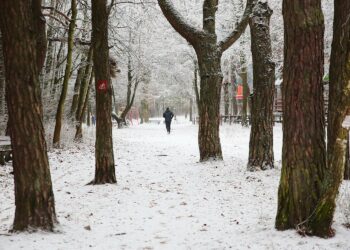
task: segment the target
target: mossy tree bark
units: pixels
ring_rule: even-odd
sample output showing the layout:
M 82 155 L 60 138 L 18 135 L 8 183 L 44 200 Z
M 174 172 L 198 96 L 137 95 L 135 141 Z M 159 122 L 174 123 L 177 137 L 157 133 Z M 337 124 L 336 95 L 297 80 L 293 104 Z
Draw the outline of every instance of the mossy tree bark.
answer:
M 301 224 L 313 214 L 322 194 L 322 182 L 325 176 L 326 162 L 325 129 L 323 90 L 322 82 L 324 62 L 324 19 L 321 7 L 321 0 L 312 0 L 308 1 L 298 0 L 283 0 L 283 14 L 285 29 L 284 67 L 283 78 L 283 135 L 282 168 L 278 196 L 278 210 L 275 225 L 278 230 L 284 230 L 298 227 L 302 231 Z
M 251 128 L 249 148 L 248 170 L 251 171 L 270 169 L 274 167 L 273 140 L 273 109 L 274 93 L 275 71 L 275 64 L 272 60 L 272 54 L 270 34 L 270 18 L 272 14 L 272 10 L 269 7 L 267 2 L 263 3 L 264 2 L 257 1 L 253 8 L 252 16 L 249 23 L 251 31 L 251 43 L 253 62 L 253 86 L 254 90 L 251 100 L 252 105 L 251 110 Z
M 109 61 L 108 34 L 108 25 L 107 0 L 92 0 L 92 44 L 94 53 L 93 58 L 95 80 L 96 98 L 96 132 L 95 155 L 95 177 L 91 184 L 116 183 L 115 168 L 113 148 L 111 112 L 112 112 L 112 92 Z M 103 86 L 102 83 L 106 83 L 108 84 Z
M 334 3 L 335 16 L 334 14 L 333 39 L 330 66 L 330 81 L 327 138 L 327 149 L 328 167 L 326 173 L 326 177 L 323 186 L 324 193 L 310 220 L 307 223 L 307 229 L 309 234 L 315 235 L 326 238 L 330 237 L 334 235 L 334 231 L 332 227 L 333 218 L 336 205 L 336 197 L 343 178 L 348 134 L 347 130 L 341 127 L 343 122 L 350 109 L 350 23 L 349 19 L 350 7 L 350 1 L 335 0 Z
M 252 6 L 252 1 L 248 0 L 245 11 L 241 20 L 237 25 L 234 31 L 222 41 L 218 42 L 215 27 L 216 13 L 218 6 L 218 0 L 205 0 L 203 6 L 203 29 L 198 29 L 186 23 L 179 13 L 175 9 L 173 5 L 167 0 L 157 0 L 164 15 L 176 31 L 181 35 L 192 45 L 196 52 L 199 66 L 200 77 L 199 122 L 199 131 L 198 136 L 200 156 L 200 161 L 206 161 L 212 159 L 222 159 L 222 154 L 219 133 L 220 114 L 219 109 L 220 104 L 222 79 L 221 62 L 222 53 L 230 47 L 240 36 L 248 24 L 249 16 Z
M 60 147 L 61 130 L 62 126 L 62 121 L 64 114 L 65 101 L 66 99 L 68 89 L 68 85 L 71 74 L 72 64 L 72 59 L 74 43 L 74 33 L 76 24 L 77 12 L 77 0 L 71 0 L 71 20 L 69 25 L 68 36 L 67 59 L 62 89 L 58 106 L 56 114 L 56 122 L 54 131 L 53 142 L 54 146 Z
M 0 28 L 2 32 L 3 52 L 4 51 L 8 109 L 11 128 L 10 134 L 13 152 L 13 163 L 15 187 L 15 203 L 16 207 L 13 227 L 13 231 L 22 231 L 30 229 L 53 230 L 56 220 L 54 197 L 52 186 L 42 117 L 43 113 L 42 108 L 39 75 L 44 63 L 46 47 L 45 20 L 41 12 L 41 0 L 36 0 L 29 2 L 25 0 L 15 0 L 11 1 L 0 1 Z

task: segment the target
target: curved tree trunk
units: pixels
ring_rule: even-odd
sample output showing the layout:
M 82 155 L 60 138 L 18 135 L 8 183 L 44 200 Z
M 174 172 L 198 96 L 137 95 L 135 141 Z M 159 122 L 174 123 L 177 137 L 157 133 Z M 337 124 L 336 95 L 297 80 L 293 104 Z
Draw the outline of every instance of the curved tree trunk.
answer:
M 322 193 L 322 182 L 325 176 L 326 164 L 325 127 L 322 77 L 323 77 L 324 40 L 324 19 L 321 7 L 321 0 L 283 0 L 283 13 L 285 29 L 285 38 L 283 84 L 283 135 L 282 168 L 278 196 L 278 208 L 275 227 L 280 231 L 297 227 L 299 230 L 303 230 L 302 223 L 310 217 L 314 211 Z
M 250 136 L 248 165 L 247 167 L 249 171 L 264 170 L 274 168 L 273 139 L 273 109 L 274 93 L 275 71 L 275 65 L 272 61 L 272 53 L 269 24 L 272 12 L 267 3 L 257 2 L 253 9 L 252 17 L 250 21 L 252 54 L 253 60 L 253 85 L 254 89 L 251 101 L 252 105 L 251 110 L 251 119 L 252 123 Z
M 116 183 L 115 168 L 113 148 L 111 112 L 112 112 L 112 92 L 110 74 L 108 39 L 108 25 L 107 4 L 107 0 L 92 0 L 92 42 L 93 50 L 99 53 L 94 53 L 93 58 L 95 79 L 96 99 L 96 127 L 95 160 L 95 177 L 91 184 Z
M 327 238 L 334 235 L 334 231 L 331 229 L 336 204 L 335 202 L 338 191 L 343 178 L 347 143 L 348 133 L 346 129 L 341 127 L 346 115 L 349 115 L 350 107 L 350 25 L 349 17 L 350 9 L 350 1 L 334 0 L 334 6 L 335 11 L 334 20 L 334 28 L 330 68 L 330 78 L 329 101 L 328 119 L 327 142 L 328 169 L 326 173 L 326 178 L 324 182 L 324 194 L 321 200 L 308 224 L 308 230 L 311 234 Z
M 46 48 L 45 27 L 44 18 L 41 13 L 41 1 L 37 0 L 29 3 L 25 0 L 14 0 L 12 1 L 0 1 L 0 29 L 1 27 L 6 72 L 7 100 L 11 130 L 10 134 L 13 152 L 13 162 L 15 185 L 15 199 L 16 209 L 13 230 L 18 231 L 33 229 L 52 230 L 56 221 L 54 200 L 46 145 L 43 124 L 39 74 L 44 62 Z
M 71 10 L 72 14 L 68 32 L 68 40 L 67 59 L 64 77 L 62 90 L 57 110 L 56 117 L 56 121 L 53 139 L 53 142 L 54 146 L 60 146 L 61 129 L 62 125 L 62 121 L 64 114 L 64 107 L 68 89 L 68 85 L 71 74 L 72 64 L 72 58 L 74 42 L 74 34 L 76 22 L 77 12 L 77 4 L 76 0 L 71 0 Z

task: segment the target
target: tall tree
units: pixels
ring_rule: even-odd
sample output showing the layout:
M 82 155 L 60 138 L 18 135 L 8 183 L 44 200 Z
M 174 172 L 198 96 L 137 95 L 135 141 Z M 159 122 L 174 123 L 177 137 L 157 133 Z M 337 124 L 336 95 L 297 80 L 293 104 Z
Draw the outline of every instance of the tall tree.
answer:
M 218 6 L 218 0 L 204 0 L 203 7 L 203 29 L 199 29 L 186 23 L 181 15 L 177 12 L 172 4 L 169 0 L 157 0 L 164 15 L 175 30 L 187 40 L 192 45 L 196 52 L 198 60 L 200 75 L 200 84 L 199 117 L 200 117 L 198 138 L 199 142 L 200 160 L 204 161 L 212 159 L 222 159 L 222 153 L 219 133 L 221 86 L 222 81 L 221 62 L 222 53 L 230 47 L 240 36 L 247 26 L 252 5 L 252 0 L 247 1 L 246 9 L 241 20 L 237 25 L 233 32 L 226 38 L 218 43 L 215 27 L 216 13 Z
M 323 186 L 324 193 L 321 200 L 311 218 L 308 222 L 308 233 L 327 238 L 333 236 L 334 232 L 331 227 L 336 206 L 335 201 L 343 177 L 345 161 L 347 138 L 348 133 L 346 129 L 342 128 L 342 124 L 350 109 L 350 23 L 349 19 L 350 7 L 350 1 L 334 0 L 334 10 L 333 39 L 330 66 L 329 104 L 328 115 L 327 140 L 327 154 L 328 166 L 325 179 Z
M 56 115 L 56 121 L 53 139 L 53 144 L 58 147 L 60 144 L 61 131 L 62 125 L 62 121 L 64 114 L 65 101 L 66 99 L 68 89 L 68 85 L 71 74 L 72 66 L 72 59 L 74 43 L 74 33 L 76 24 L 77 12 L 77 0 L 71 0 L 71 13 L 72 11 L 71 20 L 69 26 L 68 34 L 67 55 L 67 59 L 62 89 Z
M 273 109 L 274 93 L 275 71 L 275 64 L 272 60 L 272 52 L 270 34 L 270 18 L 272 14 L 272 11 L 269 7 L 267 2 L 257 1 L 253 7 L 252 16 L 249 23 L 251 31 L 251 43 L 253 63 L 253 86 L 254 90 L 251 99 L 251 119 L 252 123 L 250 137 L 249 149 L 248 170 L 252 171 L 269 169 L 274 167 L 273 142 Z
M 322 181 L 324 180 L 326 165 L 325 128 L 323 90 L 322 80 L 324 68 L 324 19 L 321 7 L 321 0 L 283 0 L 283 14 L 285 30 L 283 85 L 283 135 L 282 168 L 278 196 L 278 208 L 275 227 L 279 230 L 284 230 L 296 227 L 310 217 L 314 211 L 322 193 Z
M 93 56 L 96 94 L 96 132 L 95 155 L 95 177 L 91 184 L 116 183 L 115 168 L 113 148 L 111 112 L 112 112 L 112 88 L 109 61 L 108 34 L 108 23 L 107 0 L 91 0 L 92 6 L 92 41 L 93 51 L 96 51 Z
M 42 116 L 43 116 L 40 91 L 39 74 L 44 63 L 46 47 L 45 20 L 41 12 L 41 0 L 28 1 L 24 0 L 15 0 L 11 1 L 0 1 L 0 26 L 2 37 L 5 66 L 8 110 L 11 127 L 10 133 L 13 152 L 13 163 L 15 186 L 15 201 L 16 207 L 13 230 L 18 231 L 35 228 L 46 230 L 52 230 L 56 221 L 54 198 L 52 187 Z

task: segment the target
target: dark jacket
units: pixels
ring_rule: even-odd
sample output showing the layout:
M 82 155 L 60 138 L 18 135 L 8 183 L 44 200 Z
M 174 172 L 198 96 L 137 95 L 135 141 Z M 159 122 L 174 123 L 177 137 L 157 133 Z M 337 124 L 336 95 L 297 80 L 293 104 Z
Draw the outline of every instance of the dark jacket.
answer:
M 163 115 L 163 117 L 164 117 L 166 122 L 171 122 L 171 121 L 174 116 L 174 115 L 170 110 L 166 110 Z

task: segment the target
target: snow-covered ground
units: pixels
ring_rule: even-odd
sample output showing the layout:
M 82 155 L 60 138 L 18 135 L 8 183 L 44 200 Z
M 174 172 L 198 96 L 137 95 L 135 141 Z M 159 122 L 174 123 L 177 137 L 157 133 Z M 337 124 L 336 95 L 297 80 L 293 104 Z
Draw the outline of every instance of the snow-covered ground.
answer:
M 275 127 L 275 154 L 277 169 L 263 172 L 252 173 L 246 171 L 248 153 L 249 129 L 236 125 L 225 125 L 221 127 L 221 136 L 224 158 L 223 162 L 198 163 L 199 155 L 197 143 L 197 126 L 183 122 L 173 124 L 173 132 L 167 136 L 164 125 L 153 124 L 134 126 L 120 130 L 114 129 L 115 155 L 118 185 L 86 186 L 94 174 L 94 152 L 92 146 L 74 146 L 69 149 L 50 153 L 50 159 L 56 203 L 56 210 L 60 225 L 55 233 L 40 232 L 31 234 L 25 233 L 10 235 L 8 231 L 13 221 L 14 209 L 13 178 L 10 174 L 11 166 L 0 167 L 0 249 L 147 249 L 312 249 L 350 249 L 350 231 L 343 227 L 345 207 L 350 203 L 342 204 L 343 210 L 338 209 L 335 220 L 336 237 L 328 240 L 311 237 L 302 237 L 293 230 L 285 232 L 279 232 L 274 229 L 280 168 L 282 132 L 280 124 Z M 346 182 L 342 188 L 341 196 L 350 200 L 345 190 L 350 188 Z

